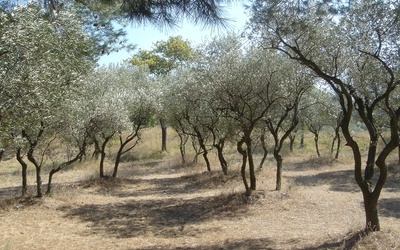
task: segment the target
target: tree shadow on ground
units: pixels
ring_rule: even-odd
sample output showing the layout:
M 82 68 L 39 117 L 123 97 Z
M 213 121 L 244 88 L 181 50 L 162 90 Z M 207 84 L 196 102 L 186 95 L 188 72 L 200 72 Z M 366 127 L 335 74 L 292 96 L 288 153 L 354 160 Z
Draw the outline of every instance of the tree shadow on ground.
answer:
M 285 169 L 293 171 L 315 170 L 317 170 L 323 167 L 330 166 L 335 162 L 330 156 L 324 156 L 320 157 L 313 157 L 306 159 L 301 159 L 300 161 L 292 162 L 289 164 L 285 164 Z
M 303 248 L 299 249 L 306 250 L 311 250 L 330 249 L 335 249 L 339 250 L 346 249 L 352 249 L 356 244 L 359 241 L 364 237 L 366 236 L 366 234 L 364 230 L 360 230 L 359 232 L 353 233 L 342 239 L 331 241 L 326 242 L 320 245 Z
M 316 186 L 325 184 L 329 184 L 332 191 L 349 192 L 361 192 L 359 188 L 354 179 L 354 170 L 340 170 L 338 171 L 327 171 L 313 175 L 309 175 L 293 177 L 292 179 L 295 183 L 306 186 Z M 400 198 L 385 198 L 379 200 L 378 204 L 379 208 L 379 213 L 384 216 L 391 217 L 400 218 Z M 400 186 L 390 174 L 384 187 L 386 191 L 391 192 L 397 192 L 400 190 Z M 377 170 L 376 176 L 379 175 L 379 170 Z
M 168 246 L 157 246 L 157 249 L 161 249 L 170 250 L 174 249 L 197 250 L 207 249 L 212 250 L 228 250 L 232 249 L 249 250 L 257 250 L 280 249 L 281 247 L 273 239 L 269 238 L 261 238 L 257 239 L 243 239 L 234 241 L 232 240 L 228 240 L 222 243 L 218 244 L 209 245 L 193 247 L 181 247 L 166 245 Z M 364 229 L 355 233 L 349 234 L 347 237 L 336 240 L 326 242 L 319 245 L 299 248 L 295 248 L 293 249 L 311 250 L 330 249 L 334 250 L 351 249 L 364 237 L 366 236 Z M 296 239 L 291 239 L 286 242 L 282 242 L 281 244 L 294 246 L 298 243 Z M 154 245 L 152 247 L 144 248 L 142 249 L 145 250 L 155 249 Z
M 227 195 L 220 195 L 212 197 L 198 198 L 187 200 L 177 199 L 130 200 L 125 202 L 102 204 L 90 204 L 77 207 L 64 206 L 60 209 L 66 213 L 65 217 L 76 217 L 85 222 L 87 222 L 93 234 L 99 234 L 107 236 L 111 235 L 118 238 L 127 238 L 145 235 L 152 235 L 166 237 L 177 237 L 191 235 L 201 235 L 205 230 L 196 229 L 193 225 L 209 220 L 219 220 L 236 218 L 240 218 L 247 210 L 242 195 L 236 194 L 231 194 Z M 219 230 L 210 228 L 209 230 Z
M 126 162 L 122 162 L 119 171 L 119 175 L 126 173 L 130 176 L 140 177 L 147 176 L 180 172 L 187 170 L 192 171 L 200 171 L 205 170 L 201 165 L 194 162 L 183 163 L 174 161 L 168 161 L 161 159 L 157 159 L 155 160 L 141 160 Z
M 400 217 L 400 198 L 384 198 L 379 200 L 379 205 L 378 203 L 379 209 L 379 214 L 383 216 L 389 217 L 393 217 L 399 219 Z
M 317 186 L 327 184 L 331 186 L 330 188 L 332 191 L 351 192 L 360 192 L 360 189 L 357 184 L 354 178 L 354 170 L 325 170 L 324 172 L 318 173 L 314 175 L 303 175 L 290 178 L 296 183 L 305 186 Z M 384 187 L 386 191 L 393 192 L 400 191 L 400 186 L 397 180 L 395 175 L 389 174 L 386 182 Z M 375 180 L 374 182 L 375 184 L 379 175 L 379 169 L 375 169 Z
M 152 161 L 139 161 L 125 162 L 121 163 L 121 166 L 119 170 L 119 175 L 123 174 L 125 172 L 132 176 L 146 176 L 154 174 L 158 174 L 162 172 L 166 172 L 169 171 L 164 168 L 161 163 L 164 161 L 160 160 L 154 160 Z
M 180 247 L 168 245 L 169 246 L 156 246 L 157 248 L 154 246 L 146 248 L 142 248 L 142 250 L 162 249 L 165 250 L 178 250 L 182 249 L 189 250 L 201 250 L 205 249 L 210 250 L 229 250 L 233 249 L 250 250 L 257 250 L 280 249 L 273 240 L 269 238 L 262 238 L 260 239 L 246 239 L 235 241 L 230 240 L 220 244 L 207 245 L 203 246 L 191 247 Z
M 350 192 L 359 192 L 360 190 L 356 183 L 354 179 L 354 170 L 331 170 L 320 173 L 313 175 L 303 175 L 290 178 L 296 183 L 305 186 L 313 186 L 326 185 L 326 184 L 330 185 L 330 189 L 333 191 Z
M 20 187 L 7 187 L 5 188 L 0 188 L 0 200 L 7 199 L 11 197 L 15 197 L 16 196 L 21 195 L 22 191 L 22 188 Z
M 186 194 L 209 190 L 214 190 L 221 187 L 230 181 L 233 181 L 236 177 L 236 175 L 225 176 L 221 173 L 217 172 L 206 172 L 202 173 L 181 176 L 172 174 L 163 176 L 159 178 L 147 179 L 138 179 L 132 178 L 128 179 L 116 178 L 111 178 L 103 180 L 97 180 L 86 187 L 95 187 L 93 192 L 96 194 L 105 194 L 123 198 L 124 197 L 136 197 L 154 195 L 171 195 Z

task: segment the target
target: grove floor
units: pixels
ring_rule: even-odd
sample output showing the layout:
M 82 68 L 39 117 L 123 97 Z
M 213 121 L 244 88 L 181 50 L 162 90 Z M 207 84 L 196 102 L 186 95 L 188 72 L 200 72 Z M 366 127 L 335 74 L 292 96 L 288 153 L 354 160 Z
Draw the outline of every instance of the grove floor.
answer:
M 204 172 L 204 167 L 198 166 L 178 167 L 169 161 L 160 161 L 124 164 L 117 179 L 98 180 L 93 169 L 86 170 L 71 168 L 55 177 L 56 186 L 52 196 L 40 198 L 15 198 L 19 193 L 18 185 L 10 186 L 11 178 L 18 180 L 18 174 L 3 169 L 0 173 L 3 181 L 0 185 L 0 249 L 225 249 L 362 249 L 366 247 L 373 249 L 394 249 L 400 247 L 400 184 L 398 175 L 390 175 L 380 200 L 379 207 L 382 231 L 371 238 L 360 240 L 359 232 L 364 228 L 364 214 L 361 194 L 354 181 L 351 164 L 307 158 L 292 157 L 285 162 L 283 191 L 274 191 L 275 183 L 274 163 L 271 158 L 264 168 L 257 173 L 257 190 L 250 200 L 242 195 L 244 188 L 238 173 L 239 163 L 231 167 L 231 175 L 223 176 L 217 167 L 213 172 Z

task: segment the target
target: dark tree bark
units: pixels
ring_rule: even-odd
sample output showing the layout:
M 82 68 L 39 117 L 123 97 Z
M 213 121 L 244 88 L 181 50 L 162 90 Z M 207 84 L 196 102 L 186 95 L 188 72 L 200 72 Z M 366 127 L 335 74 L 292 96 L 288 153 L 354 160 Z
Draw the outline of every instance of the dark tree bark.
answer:
M 37 190 L 37 197 L 42 197 L 42 191 L 41 187 L 42 183 L 41 176 L 41 167 L 35 165 L 36 173 Z M 29 156 L 28 157 L 29 159 Z
M 103 133 L 102 135 L 103 137 L 103 143 L 101 145 L 100 159 L 99 170 L 99 176 L 100 178 L 104 178 L 105 177 L 104 172 L 104 163 L 106 155 L 106 146 L 109 141 L 114 135 L 114 133 L 110 135 L 107 135 Z
M 342 116 L 341 112 L 338 116 L 337 120 L 336 125 L 334 128 L 334 133 L 335 135 L 332 141 L 331 149 L 331 153 L 335 152 L 334 151 L 334 147 L 336 141 L 337 144 L 336 145 L 336 151 L 334 159 L 338 159 L 340 150 L 341 142 L 340 129 L 342 117 Z
M 122 155 L 131 150 L 136 146 L 140 138 L 139 137 L 139 131 L 142 125 L 140 124 L 139 123 L 133 132 L 129 134 L 124 138 L 123 137 L 122 133 L 119 133 L 119 148 L 116 155 L 112 177 L 114 178 L 117 177 L 117 174 L 120 161 Z M 127 145 L 132 142 L 134 143 L 131 146 L 127 147 Z
M 322 156 L 320 155 L 319 146 L 319 134 L 318 134 L 314 136 L 314 141 L 317 155 L 318 157 Z
M 181 156 L 182 164 L 185 164 L 186 162 L 185 156 L 186 154 L 186 144 L 189 138 L 189 137 L 182 134 L 178 132 L 178 135 L 180 139 L 180 143 L 179 147 Z
M 341 138 L 339 133 L 338 131 L 337 140 L 337 144 L 335 156 L 335 159 L 338 159 L 339 157 L 341 142 Z
M 228 165 L 224 157 L 223 152 L 225 141 L 224 139 L 220 139 L 218 143 L 214 143 L 214 147 L 217 149 L 217 153 L 220 164 L 221 167 L 224 174 L 227 175 L 228 173 Z
M 199 147 L 201 148 L 202 155 L 206 164 L 207 170 L 207 171 L 211 171 L 211 168 L 210 163 L 208 157 L 208 150 L 205 144 L 203 136 L 199 130 L 196 126 L 193 126 L 193 128 L 196 134 L 196 137 L 199 143 Z
M 94 146 L 94 150 L 92 155 L 92 159 L 94 159 L 98 160 L 102 150 L 101 149 L 100 144 L 96 137 L 94 135 L 92 138 Z
M 318 157 L 322 156 L 320 155 L 319 146 L 319 134 L 322 128 L 322 124 L 320 123 L 316 124 L 311 124 L 307 125 L 308 129 L 314 136 L 314 143 L 317 155 Z
M 275 190 L 277 191 L 281 190 L 282 186 L 282 175 L 283 159 L 281 155 L 279 154 L 279 150 L 274 150 L 274 157 L 276 161 L 276 169 L 277 167 L 276 174 L 276 186 Z
M 44 156 L 42 155 L 40 161 L 37 161 L 34 154 L 37 146 L 42 137 L 45 130 L 44 124 L 45 123 L 41 122 L 41 126 L 39 130 L 36 135 L 30 135 L 24 130 L 22 130 L 22 136 L 28 141 L 29 147 L 27 154 L 27 157 L 30 162 L 34 165 L 36 172 L 37 193 L 37 197 L 42 197 L 42 192 L 41 187 L 42 183 L 41 176 L 41 169 L 43 161 Z M 50 143 L 50 141 L 47 146 L 47 148 L 49 147 Z M 43 151 L 46 152 L 46 149 Z
M 293 148 L 296 136 L 296 135 L 295 133 L 291 133 L 288 138 L 289 138 L 289 148 L 290 152 L 293 152 L 294 148 Z
M 212 133 L 213 139 L 213 145 L 217 150 L 217 154 L 220 165 L 223 172 L 226 176 L 228 173 L 228 165 L 225 159 L 223 152 L 225 145 L 225 138 L 221 138 L 218 136 L 218 132 L 215 128 L 213 123 L 212 126 L 207 126 L 208 130 Z
M 237 143 L 237 150 L 242 156 L 242 161 L 241 172 L 242 180 L 244 184 L 246 192 L 245 193 L 246 196 L 251 196 L 252 190 L 248 184 L 246 174 L 247 156 L 248 151 L 246 150 L 248 149 L 243 149 L 243 145 L 245 142 L 243 138 Z
M 274 144 L 275 144 L 273 153 L 276 163 L 277 170 L 276 173 L 277 174 L 276 179 L 276 191 L 280 191 L 282 187 L 282 183 L 281 181 L 282 177 L 283 159 L 280 153 L 284 142 L 291 132 L 294 130 L 298 123 L 297 114 L 297 107 L 288 107 L 281 117 L 279 121 L 275 126 L 271 120 L 266 121 L 268 128 L 272 135 L 274 139 Z M 292 119 L 292 123 L 287 129 L 283 131 L 283 135 L 279 139 L 280 130 L 284 129 L 281 127 L 284 120 L 288 117 L 289 113 L 292 109 L 296 109 L 295 113 Z
M 295 129 L 299 123 L 298 114 L 298 106 L 300 102 L 302 96 L 307 89 L 306 87 L 298 87 L 296 95 L 293 101 L 284 108 L 278 119 L 274 121 L 271 119 L 264 120 L 268 129 L 272 135 L 274 139 L 274 150 L 273 154 L 277 164 L 276 188 L 277 191 L 281 190 L 282 184 L 282 177 L 283 159 L 280 153 L 283 146 L 284 142 Z M 290 120 L 289 125 L 284 128 L 284 124 L 286 120 Z M 300 86 L 304 83 L 299 82 Z M 293 113 L 290 117 L 289 114 L 292 112 Z
M 76 156 L 68 161 L 67 161 L 63 163 L 59 164 L 57 168 L 53 168 L 49 173 L 48 182 L 47 187 L 46 194 L 50 194 L 51 193 L 52 181 L 53 175 L 62 170 L 63 168 L 72 164 L 80 159 L 84 151 L 81 150 Z
M 256 185 L 257 183 L 255 171 L 255 166 L 253 156 L 253 148 L 251 135 L 258 121 L 259 121 L 263 118 L 265 114 L 269 109 L 272 104 L 270 103 L 269 103 L 267 108 L 266 108 L 262 111 L 258 117 L 251 119 L 251 120 L 250 124 L 243 128 L 242 129 L 243 136 L 240 140 L 237 145 L 237 149 L 239 153 L 243 156 L 243 160 L 244 160 L 248 161 L 249 167 L 250 190 L 256 190 Z M 251 196 L 251 192 L 248 191 L 246 185 L 248 185 L 247 180 L 245 184 L 246 190 L 246 194 Z M 247 164 L 243 163 L 242 164 L 242 169 L 246 167 Z M 245 144 L 246 148 L 243 148 L 243 144 Z M 246 152 L 245 154 L 243 151 L 244 149 Z M 245 178 L 245 176 L 241 177 Z
M 211 172 L 209 171 L 211 171 L 211 167 L 208 157 L 208 151 L 203 149 L 203 155 L 202 153 L 205 163 L 206 163 L 207 171 Z
M 260 170 L 263 166 L 265 161 L 268 154 L 268 150 L 265 142 L 265 129 L 263 128 L 261 132 L 260 138 L 261 146 L 263 150 L 263 155 L 259 165 Z
M 399 136 L 397 132 L 398 127 L 399 109 L 395 113 L 388 105 L 390 91 L 385 92 L 382 96 L 374 100 L 370 106 L 365 104 L 363 99 L 354 94 L 354 92 L 345 88 L 338 89 L 333 87 L 333 88 L 339 96 L 343 112 L 343 117 L 341 125 L 342 132 L 347 144 L 352 150 L 354 159 L 355 175 L 355 179 L 363 194 L 365 214 L 366 216 L 366 231 L 380 231 L 380 226 L 377 206 L 380 194 L 387 178 L 387 171 L 386 158 L 397 146 L 399 142 Z M 358 106 L 357 111 L 367 128 L 370 136 L 370 143 L 367 157 L 367 161 L 363 177 L 362 170 L 362 160 L 361 151 L 356 141 L 353 139 L 349 130 L 352 113 L 355 103 Z M 390 127 L 391 133 L 390 140 L 385 146 L 383 150 L 377 155 L 377 148 L 378 134 L 373 121 L 373 115 L 374 106 L 382 100 L 386 103 L 390 119 Z M 373 186 L 374 166 L 379 167 L 379 177 L 374 188 Z M 340 80 L 335 79 L 336 84 L 340 86 L 346 86 Z
M 398 162 L 400 165 L 400 143 L 398 146 Z
M 5 152 L 5 149 L 1 148 L 0 149 L 0 161 L 1 161 Z
M 195 153 L 195 155 L 193 159 L 193 162 L 196 163 L 198 162 L 198 157 L 201 153 L 201 149 L 197 144 L 198 140 L 197 137 L 192 135 L 191 137 L 192 143 L 192 147 Z
M 175 129 L 180 139 L 180 143 L 179 147 L 182 161 L 182 165 L 186 163 L 186 144 L 189 138 L 189 136 L 186 132 L 183 124 L 181 120 L 176 118 L 175 119 L 177 127 Z
M 252 190 L 256 190 L 256 181 L 255 168 L 253 156 L 253 148 L 252 143 L 251 132 L 247 131 L 244 134 L 244 141 L 246 145 L 247 154 L 247 158 L 249 165 L 250 183 L 250 189 Z
M 167 152 L 167 126 L 166 119 L 164 118 L 162 118 L 158 121 L 160 121 L 160 125 L 162 134 L 162 142 L 161 151 L 165 152 L 166 150 Z
M 22 176 L 22 194 L 20 195 L 25 196 L 27 193 L 27 164 L 23 159 L 23 157 L 20 146 L 16 150 L 16 156 L 17 160 L 20 164 L 22 168 L 21 174 Z

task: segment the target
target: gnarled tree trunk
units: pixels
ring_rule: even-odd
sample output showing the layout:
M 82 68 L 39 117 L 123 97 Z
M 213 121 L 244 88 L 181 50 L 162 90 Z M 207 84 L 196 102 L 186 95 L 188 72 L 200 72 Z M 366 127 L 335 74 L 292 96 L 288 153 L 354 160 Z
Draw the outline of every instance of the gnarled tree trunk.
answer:
M 22 176 L 22 194 L 20 195 L 25 196 L 27 193 L 27 165 L 25 161 L 24 162 L 23 157 L 21 152 L 21 148 L 17 148 L 16 151 L 16 156 L 17 160 L 20 164 L 22 168 L 21 174 Z
M 237 151 L 242 155 L 242 159 L 241 174 L 243 183 L 245 187 L 246 192 L 245 195 L 247 196 L 251 196 L 252 190 L 248 184 L 246 176 L 247 155 L 248 150 L 244 149 L 243 150 L 244 139 L 242 138 L 237 144 Z
M 110 139 L 113 137 L 114 133 L 110 135 L 107 135 L 103 134 L 103 138 L 104 140 L 101 146 L 100 158 L 99 171 L 99 176 L 100 178 L 104 178 L 105 177 L 104 172 L 104 165 L 106 154 L 106 146 Z
M 223 139 L 218 142 L 220 143 L 215 143 L 214 146 L 217 150 L 217 152 L 218 158 L 223 172 L 226 176 L 228 173 L 228 165 L 224 157 L 223 152 L 224 145 L 224 141 Z

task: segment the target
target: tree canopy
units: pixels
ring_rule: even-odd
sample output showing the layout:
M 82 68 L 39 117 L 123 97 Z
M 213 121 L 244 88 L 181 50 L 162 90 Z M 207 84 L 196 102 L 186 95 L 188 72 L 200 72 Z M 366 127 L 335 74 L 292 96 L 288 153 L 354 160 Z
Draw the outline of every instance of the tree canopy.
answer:
M 159 76 L 167 74 L 177 67 L 181 67 L 194 56 L 194 51 L 191 46 L 189 41 L 185 40 L 180 36 L 171 37 L 166 41 L 158 41 L 153 45 L 153 49 L 149 50 L 140 50 L 129 59 L 128 60 L 131 64 L 136 65 L 147 65 L 152 73 Z
M 56 12 L 65 6 L 72 4 L 79 4 L 88 8 L 94 13 L 112 15 L 114 19 L 119 18 L 123 18 L 141 24 L 149 23 L 162 28 L 166 26 L 173 27 L 179 24 L 184 18 L 196 24 L 202 24 L 205 26 L 217 26 L 219 25 L 226 26 L 228 21 L 225 17 L 226 13 L 224 9 L 225 5 L 237 1 L 235 0 L 172 0 L 158 1 L 136 0 L 41 0 L 36 1 L 51 12 Z M 0 5 L 4 8 L 11 8 L 19 4 L 21 1 L 7 1 L 1 0 Z

